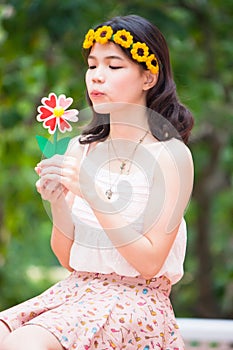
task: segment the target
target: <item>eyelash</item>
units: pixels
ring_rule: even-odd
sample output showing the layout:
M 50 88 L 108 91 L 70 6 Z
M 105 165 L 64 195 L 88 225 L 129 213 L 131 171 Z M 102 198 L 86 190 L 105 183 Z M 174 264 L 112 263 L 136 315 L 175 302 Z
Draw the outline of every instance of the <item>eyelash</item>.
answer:
M 114 69 L 121 69 L 123 67 L 119 66 L 109 66 L 109 68 Z
M 120 69 L 123 67 L 119 66 L 111 66 L 110 64 L 109 68 L 115 70 L 113 69 L 117 70 L 115 69 Z M 91 70 L 96 68 L 96 66 L 90 66 L 87 68 Z

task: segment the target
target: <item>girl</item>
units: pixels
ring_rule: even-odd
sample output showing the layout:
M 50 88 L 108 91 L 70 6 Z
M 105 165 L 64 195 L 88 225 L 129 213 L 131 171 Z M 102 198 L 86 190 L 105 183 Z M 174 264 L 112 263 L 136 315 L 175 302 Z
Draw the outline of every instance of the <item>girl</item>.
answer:
M 182 277 L 186 240 L 186 229 L 183 216 L 191 194 L 193 182 L 193 167 L 191 155 L 186 145 L 193 123 L 192 115 L 178 100 L 171 70 L 166 42 L 159 30 L 146 20 L 138 16 L 117 17 L 88 31 L 83 44 L 84 52 L 88 65 L 86 76 L 87 98 L 93 112 L 92 120 L 80 137 L 72 139 L 65 156 L 58 155 L 40 162 L 35 169 L 40 176 L 37 187 L 42 199 L 50 201 L 53 221 L 51 246 L 60 263 L 71 272 L 69 276 L 38 296 L 10 309 L 0 313 L 0 350 L 10 350 L 113 349 L 185 349 L 178 330 L 169 298 L 171 286 Z

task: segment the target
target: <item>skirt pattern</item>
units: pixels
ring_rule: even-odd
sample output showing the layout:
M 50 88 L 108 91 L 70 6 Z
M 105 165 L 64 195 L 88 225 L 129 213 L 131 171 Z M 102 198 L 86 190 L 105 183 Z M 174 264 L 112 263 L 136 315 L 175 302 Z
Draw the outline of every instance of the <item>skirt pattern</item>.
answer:
M 170 281 L 164 276 L 147 281 L 140 277 L 128 277 L 115 274 L 105 274 L 82 272 L 73 272 L 67 278 L 51 287 L 40 295 L 0 313 L 0 318 L 13 330 L 24 325 L 35 324 L 45 328 L 57 337 L 64 349 L 71 350 L 77 349 L 84 350 L 134 349 L 147 350 L 155 349 L 172 350 L 184 350 L 184 344 L 178 329 L 169 297 L 171 286 Z

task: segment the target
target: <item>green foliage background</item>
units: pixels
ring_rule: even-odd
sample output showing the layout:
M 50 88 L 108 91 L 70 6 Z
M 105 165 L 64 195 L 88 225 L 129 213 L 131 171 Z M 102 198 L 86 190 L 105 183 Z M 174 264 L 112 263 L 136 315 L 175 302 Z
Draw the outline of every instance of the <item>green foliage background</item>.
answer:
M 0 310 L 37 294 L 56 280 L 53 270 L 58 264 L 49 247 L 51 224 L 40 198 L 35 189 L 36 175 L 33 169 L 41 156 L 35 140 L 35 134 L 43 134 L 42 126 L 35 122 L 36 110 L 42 96 L 46 96 L 50 92 L 63 93 L 74 98 L 73 108 L 82 109 L 85 105 L 84 76 L 86 68 L 81 55 L 81 45 L 84 35 L 90 27 L 112 16 L 134 13 L 146 17 L 159 27 L 166 37 L 170 50 L 175 79 L 181 100 L 192 110 L 196 122 L 190 144 L 195 164 L 195 185 L 192 199 L 186 217 L 188 224 L 188 244 L 184 278 L 174 289 L 172 295 L 176 316 L 221 317 L 232 318 L 233 314 L 233 200 L 232 178 L 233 162 L 233 89 L 233 47 L 232 43 L 233 21 L 233 2 L 229 0 L 223 2 L 216 0 L 164 0 L 150 1 L 107 0 L 97 1 L 70 0 L 62 1 L 24 0 L 4 1 L 0 0 L 0 7 L 0 274 Z

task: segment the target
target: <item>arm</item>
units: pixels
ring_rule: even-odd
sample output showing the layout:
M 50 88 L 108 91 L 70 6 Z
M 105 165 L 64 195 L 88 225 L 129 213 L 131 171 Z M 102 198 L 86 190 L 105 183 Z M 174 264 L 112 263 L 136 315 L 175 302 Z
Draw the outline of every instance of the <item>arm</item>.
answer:
M 144 278 L 148 279 L 154 276 L 160 269 L 168 255 L 176 236 L 182 218 L 191 194 L 193 182 L 193 165 L 190 153 L 186 146 L 181 142 L 175 139 L 166 142 L 156 163 L 154 180 L 145 212 L 144 229 L 144 234 L 142 235 L 136 232 L 124 219 L 117 211 L 113 203 L 109 202 L 103 194 L 101 190 L 93 183 L 93 169 L 88 161 L 80 168 L 80 162 L 77 161 L 77 152 L 69 157 L 64 158 L 57 156 L 52 159 L 43 161 L 42 172 L 44 179 L 56 181 L 60 183 L 73 193 L 82 197 L 88 202 L 100 224 L 103 228 L 115 247 L 121 254 Z M 94 160 L 95 152 L 92 156 Z
M 44 178 L 40 164 L 36 168 L 37 173 L 41 176 L 40 180 L 38 180 L 36 185 L 38 191 L 41 195 L 42 199 L 49 201 L 51 206 L 52 220 L 53 224 L 51 238 L 51 247 L 54 253 L 61 264 L 64 267 L 70 271 L 72 271 L 69 265 L 70 251 L 73 243 L 74 231 L 74 227 L 71 214 L 71 209 L 73 202 L 74 196 L 72 193 L 68 192 L 66 188 L 57 181 L 46 179 Z M 72 145 L 75 140 L 74 138 L 70 144 L 67 151 L 67 156 L 71 151 Z
M 70 271 L 72 271 L 69 265 L 70 252 L 73 242 L 74 231 L 74 227 L 71 215 L 70 204 L 69 206 L 66 200 L 63 195 L 60 201 L 55 203 L 51 203 L 51 209 L 53 221 L 52 233 L 51 238 L 51 247 L 54 253 L 59 261 L 61 265 Z
M 173 139 L 168 142 L 161 152 L 155 168 L 155 173 L 154 180 L 150 195 L 145 212 L 144 231 L 143 235 L 138 234 L 116 211 L 114 207 L 114 203 L 108 203 L 108 208 L 106 211 L 103 205 L 97 206 L 98 200 L 97 195 L 86 197 L 94 212 L 98 220 L 108 236 L 121 254 L 144 278 L 149 279 L 156 275 L 160 270 L 167 257 L 175 239 L 183 216 L 191 194 L 193 183 L 193 165 L 190 153 L 186 146 L 178 140 Z
M 70 250 L 73 242 L 73 238 L 74 226 L 73 224 L 69 206 L 65 198 L 66 191 L 63 186 L 57 184 L 56 182 L 45 180 L 41 177 L 36 183 L 37 191 L 40 193 L 43 200 L 47 200 L 50 202 L 51 206 L 52 219 L 53 223 L 51 239 L 51 247 L 54 253 L 63 267 L 64 267 L 71 271 L 69 264 L 69 260 Z

